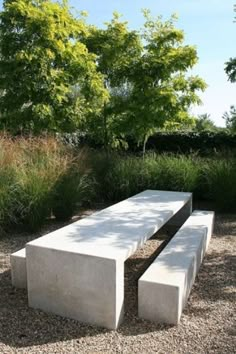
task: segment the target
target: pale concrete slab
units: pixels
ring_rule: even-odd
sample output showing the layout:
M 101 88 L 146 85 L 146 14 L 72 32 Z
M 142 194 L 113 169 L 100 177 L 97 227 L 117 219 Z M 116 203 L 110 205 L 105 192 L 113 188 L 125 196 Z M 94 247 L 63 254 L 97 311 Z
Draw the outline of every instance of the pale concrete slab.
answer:
M 24 248 L 20 250 L 12 254 L 11 254 L 10 258 L 11 268 L 11 273 L 12 285 L 17 288 L 27 288 L 27 278 L 26 263 L 26 259 L 25 248 Z
M 79 320 L 86 323 L 91 323 L 111 329 L 117 328 L 123 317 L 123 294 L 122 294 L 124 278 L 124 263 L 115 260 L 83 255 L 78 256 L 77 254 L 42 248 L 39 253 L 36 247 L 29 246 L 27 249 L 27 264 L 29 259 L 35 259 L 30 264 L 28 276 L 29 291 L 28 296 L 29 306 L 42 309 L 47 312 L 51 312 L 63 316 Z
M 124 298 L 124 261 L 136 251 L 149 238 L 185 205 L 191 201 L 192 197 L 191 193 L 156 191 L 147 190 L 128 199 L 40 238 L 31 242 L 26 245 L 27 273 L 29 306 L 89 323 L 113 329 L 117 328 L 122 319 Z
M 185 307 L 190 291 L 203 258 L 208 246 L 212 232 L 214 219 L 214 212 L 210 211 L 194 211 L 192 214 L 166 247 L 151 265 L 139 280 L 138 285 L 138 311 L 140 317 L 161 323 L 175 324 L 179 323 L 183 308 Z
M 108 258 L 125 260 L 134 253 L 139 246 L 140 246 L 187 204 L 191 204 L 192 197 L 192 193 L 147 190 L 101 211 L 37 239 L 27 244 L 39 247 L 46 247 L 52 249 L 82 254 Z M 192 209 L 188 208 L 189 212 L 188 217 Z M 187 218 L 186 211 L 185 209 L 185 218 Z

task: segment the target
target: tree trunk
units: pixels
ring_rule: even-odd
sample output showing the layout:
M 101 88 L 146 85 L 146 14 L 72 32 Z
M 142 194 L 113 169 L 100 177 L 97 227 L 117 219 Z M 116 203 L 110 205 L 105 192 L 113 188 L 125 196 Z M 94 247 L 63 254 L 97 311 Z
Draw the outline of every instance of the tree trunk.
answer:
M 109 149 L 108 132 L 107 123 L 107 116 L 105 111 L 105 107 L 104 106 L 103 113 L 103 138 L 104 148 L 106 152 L 107 156 L 108 155 Z
M 147 134 L 144 138 L 143 144 L 143 148 L 142 152 L 143 158 L 145 157 L 146 149 L 146 144 L 148 140 L 149 136 Z
M 104 104 L 103 111 L 103 135 L 104 145 L 105 151 L 108 157 L 109 149 L 108 132 L 107 122 L 106 105 L 107 104 Z M 107 90 L 108 88 L 108 84 L 106 80 L 104 82 L 104 86 Z

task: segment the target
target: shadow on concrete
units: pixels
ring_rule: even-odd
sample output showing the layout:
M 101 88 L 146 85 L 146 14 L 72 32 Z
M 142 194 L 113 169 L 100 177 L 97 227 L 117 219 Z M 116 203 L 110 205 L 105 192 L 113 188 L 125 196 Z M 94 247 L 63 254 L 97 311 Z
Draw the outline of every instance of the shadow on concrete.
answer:
M 138 247 L 139 247 L 156 232 L 179 211 L 179 218 L 183 212 L 182 216 L 186 219 L 189 215 L 183 207 L 188 204 L 188 200 L 189 196 L 183 193 L 164 193 L 157 191 L 152 195 L 153 191 L 145 191 L 149 192 L 147 196 L 141 193 L 138 195 L 110 207 L 54 232 L 40 240 L 35 242 L 34 245 L 47 245 L 48 248 L 72 252 L 84 253 L 91 252 L 98 257 L 102 254 L 108 254 L 114 251 L 115 255 L 119 255 L 119 259 L 126 259 L 135 252 Z M 96 251 L 93 244 L 96 243 Z

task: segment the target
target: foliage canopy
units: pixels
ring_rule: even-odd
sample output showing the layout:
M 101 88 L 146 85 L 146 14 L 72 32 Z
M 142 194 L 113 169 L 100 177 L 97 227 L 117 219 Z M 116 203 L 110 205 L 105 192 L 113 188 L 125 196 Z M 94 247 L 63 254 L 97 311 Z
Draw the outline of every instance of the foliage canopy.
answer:
M 75 18 L 70 11 L 67 1 L 57 2 L 41 0 L 5 0 L 4 9 L 0 14 L 0 93 L 0 126 L 14 132 L 27 131 L 38 133 L 45 131 L 59 131 L 67 132 L 79 129 L 90 134 L 105 145 L 115 145 L 126 142 L 127 136 L 134 138 L 136 142 L 145 144 L 149 136 L 158 129 L 182 127 L 191 125 L 194 121 L 188 112 L 191 104 L 199 104 L 198 90 L 205 90 L 206 84 L 200 77 L 187 75 L 198 59 L 195 47 L 184 44 L 184 33 L 175 27 L 175 16 L 164 22 L 161 17 L 152 18 L 148 10 L 144 10 L 145 26 L 138 31 L 130 30 L 127 23 L 121 20 L 119 14 L 114 13 L 112 20 L 103 28 L 87 25 L 83 16 Z
M 230 58 L 228 62 L 226 62 L 225 71 L 228 76 L 229 81 L 233 83 L 236 82 L 236 58 Z
M 76 129 L 89 112 L 99 110 L 106 98 L 106 92 L 103 87 L 101 74 L 96 70 L 95 56 L 88 51 L 85 45 L 81 42 L 81 38 L 87 35 L 87 28 L 83 19 L 75 19 L 70 12 L 66 0 L 62 3 L 40 0 L 13 0 L 4 2 L 4 9 L 0 15 L 0 30 L 1 34 L 0 49 L 1 54 L 0 63 L 0 88 L 2 93 L 0 100 L 0 109 L 3 115 L 1 119 L 1 126 L 14 131 L 20 130 L 38 132 L 45 131 L 70 131 Z M 79 93 L 75 97 L 74 92 L 76 88 Z
M 203 114 L 199 115 L 195 121 L 195 130 L 199 132 L 210 131 L 208 132 L 212 131 L 213 132 L 218 130 L 219 129 L 215 124 L 210 117 L 210 115 L 205 113 L 206 114 Z
M 223 118 L 225 121 L 226 122 L 226 126 L 232 133 L 236 133 L 236 106 L 231 105 L 230 110 L 229 112 L 225 112 L 223 116 Z
M 145 21 L 144 28 L 138 31 L 129 31 L 126 21 L 122 23 L 117 13 L 104 30 L 99 30 L 92 28 L 86 42 L 90 51 L 98 54 L 98 68 L 106 78 L 105 84 L 109 91 L 110 97 L 109 103 L 106 107 L 106 127 L 112 136 L 114 142 L 114 136 L 121 138 L 128 135 L 133 136 L 136 141 L 144 143 L 150 135 L 160 128 L 190 125 L 194 122 L 188 112 L 191 104 L 199 104 L 200 100 L 197 94 L 198 90 L 204 90 L 206 85 L 202 79 L 197 76 L 186 76 L 186 72 L 197 63 L 197 53 L 194 47 L 183 44 L 185 34 L 174 26 L 175 19 L 174 15 L 169 21 L 162 21 L 161 17 L 152 19 L 148 10 L 144 10 Z

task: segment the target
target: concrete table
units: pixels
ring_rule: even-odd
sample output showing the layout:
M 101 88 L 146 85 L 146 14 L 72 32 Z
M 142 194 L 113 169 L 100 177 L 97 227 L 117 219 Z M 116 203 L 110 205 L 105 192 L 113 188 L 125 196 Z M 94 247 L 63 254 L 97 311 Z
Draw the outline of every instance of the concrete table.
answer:
M 148 239 L 169 220 L 176 214 L 182 223 L 192 212 L 192 198 L 191 193 L 156 191 L 148 190 L 58 230 L 28 243 L 26 247 L 27 282 L 29 306 L 84 322 L 101 326 L 111 329 L 116 329 L 122 320 L 124 303 L 124 262 L 129 257 Z

